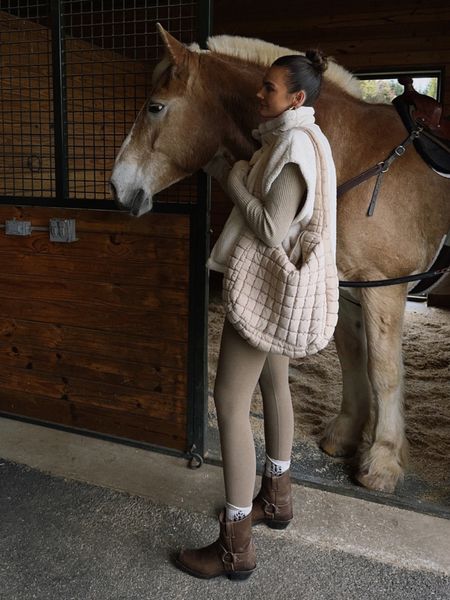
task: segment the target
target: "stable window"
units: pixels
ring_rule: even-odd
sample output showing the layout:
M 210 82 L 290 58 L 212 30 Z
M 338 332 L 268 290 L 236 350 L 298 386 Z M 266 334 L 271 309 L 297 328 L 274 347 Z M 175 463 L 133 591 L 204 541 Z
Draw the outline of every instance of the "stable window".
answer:
M 422 94 L 430 96 L 440 101 L 441 94 L 442 72 L 436 69 L 432 70 L 401 70 L 391 71 L 359 73 L 355 75 L 360 79 L 363 99 L 370 102 L 389 103 L 397 96 L 403 93 L 404 88 L 398 81 L 398 77 L 405 75 L 410 75 L 413 79 L 413 84 L 416 91 Z

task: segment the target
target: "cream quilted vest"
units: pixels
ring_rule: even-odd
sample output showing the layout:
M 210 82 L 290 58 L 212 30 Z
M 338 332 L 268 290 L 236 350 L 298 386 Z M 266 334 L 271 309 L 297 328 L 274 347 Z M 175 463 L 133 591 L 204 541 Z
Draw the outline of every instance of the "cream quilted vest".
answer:
M 297 358 L 318 352 L 327 345 L 333 334 L 338 315 L 338 279 L 335 260 L 336 218 L 336 176 L 329 143 L 318 127 L 312 123 L 305 124 L 304 115 L 297 115 L 300 110 L 284 113 L 279 118 L 263 125 L 263 147 L 252 159 L 252 168 L 247 180 L 247 190 L 255 196 L 263 197 L 285 164 L 291 162 L 298 164 L 307 183 L 307 197 L 304 205 L 294 221 L 287 238 L 280 247 L 269 248 L 254 236 L 238 212 L 231 216 L 235 237 L 224 276 L 224 296 L 227 318 L 249 343 L 261 350 Z M 262 163 L 264 171 L 262 178 L 258 168 Z M 255 185 L 260 181 L 260 189 Z

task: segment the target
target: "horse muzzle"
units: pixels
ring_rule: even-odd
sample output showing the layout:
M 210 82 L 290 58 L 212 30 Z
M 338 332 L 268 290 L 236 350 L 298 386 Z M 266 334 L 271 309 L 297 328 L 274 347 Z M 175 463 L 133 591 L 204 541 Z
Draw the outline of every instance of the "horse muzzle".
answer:
M 132 197 L 130 203 L 126 205 L 132 216 L 138 217 L 142 215 L 151 210 L 152 206 L 152 198 L 145 193 L 143 189 L 138 189 Z
M 136 189 L 126 193 L 119 194 L 117 188 L 111 180 L 110 182 L 111 196 L 118 208 L 122 210 L 128 210 L 132 216 L 139 217 L 152 209 L 152 197 L 150 196 L 141 188 Z

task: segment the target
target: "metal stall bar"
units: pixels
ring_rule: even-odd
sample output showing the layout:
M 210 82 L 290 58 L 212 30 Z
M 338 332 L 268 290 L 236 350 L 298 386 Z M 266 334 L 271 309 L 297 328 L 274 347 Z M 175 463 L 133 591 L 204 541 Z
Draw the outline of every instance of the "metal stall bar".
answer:
M 210 203 L 211 179 L 203 172 L 199 172 L 197 181 L 198 199 L 191 215 L 190 240 L 191 259 L 190 264 L 190 305 L 189 352 L 188 441 L 191 457 L 191 466 L 197 467 L 201 465 L 207 449 L 208 387 L 208 318 L 209 282 L 206 264 L 209 253 L 210 241 Z M 201 47 L 206 47 L 206 40 L 210 34 L 212 21 L 211 0 L 198 0 L 197 39 Z
M 4 169 L 6 185 L 0 181 L 0 204 L 32 205 L 111 210 L 117 209 L 110 198 L 107 184 L 115 155 L 146 97 L 146 85 L 153 67 L 162 57 L 162 47 L 157 37 L 155 24 L 158 20 L 183 43 L 196 41 L 197 2 L 168 0 L 109 0 L 78 2 L 71 0 L 32 0 L 22 3 L 6 0 L 0 8 L 0 31 L 2 35 L 0 82 L 0 138 L 4 144 L 0 156 L 0 176 Z M 197 199 L 196 176 L 161 193 L 155 199 L 154 212 L 188 212 Z M 11 97 L 16 103 L 16 110 L 11 112 Z M 84 146 L 90 154 L 88 158 L 82 155 Z M 50 107 L 44 109 L 43 98 Z
M 54 142 L 53 120 L 52 61 L 52 43 L 50 27 L 50 6 L 48 0 L 31 0 L 24 2 L 5 0 L 0 6 L 0 204 L 43 204 L 54 201 L 55 195 Z
M 68 194 L 68 172 L 67 149 L 67 129 L 66 106 L 66 97 L 64 63 L 63 55 L 64 31 L 62 24 L 62 17 L 60 0 L 51 0 L 50 4 L 52 56 L 53 98 L 54 130 L 54 136 L 55 150 L 54 155 L 56 190 L 56 201 L 62 205 L 67 204 Z

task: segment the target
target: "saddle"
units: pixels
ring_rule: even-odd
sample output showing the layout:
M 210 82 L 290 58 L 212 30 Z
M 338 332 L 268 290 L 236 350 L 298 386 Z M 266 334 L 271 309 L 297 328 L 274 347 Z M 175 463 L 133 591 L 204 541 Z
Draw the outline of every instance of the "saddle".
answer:
M 442 105 L 432 98 L 417 92 L 413 87 L 413 81 L 411 77 L 405 76 L 398 79 L 399 83 L 405 86 L 404 92 L 392 101 L 406 128 L 410 132 L 418 128 L 422 128 L 420 136 L 413 141 L 414 145 L 417 151 L 429 166 L 441 173 L 450 174 L 450 118 L 442 116 Z

